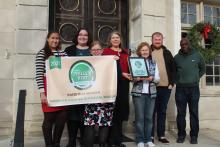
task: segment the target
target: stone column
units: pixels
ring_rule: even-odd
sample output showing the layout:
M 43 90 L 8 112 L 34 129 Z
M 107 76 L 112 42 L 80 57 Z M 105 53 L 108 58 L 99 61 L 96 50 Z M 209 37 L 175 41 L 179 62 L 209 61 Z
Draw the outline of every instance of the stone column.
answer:
M 13 85 L 13 60 L 15 45 L 15 14 L 16 4 L 14 0 L 0 0 L 0 21 L 1 19 L 0 28 L 0 63 L 1 67 L 0 71 L 0 106 L 1 110 L 0 115 L 0 136 L 10 136 L 12 132 L 13 116 Z
M 181 36 L 181 26 L 180 5 L 180 1 L 174 0 L 154 0 L 156 1 L 148 0 L 140 0 L 138 1 L 130 1 L 130 26 L 129 30 L 130 36 L 130 48 L 134 51 L 139 43 L 143 41 L 146 41 L 151 44 L 151 37 L 152 33 L 157 32 L 161 32 L 164 36 L 164 45 L 168 47 L 174 56 L 177 52 L 179 48 L 179 43 Z M 174 97 L 174 91 L 176 90 L 173 90 L 171 98 L 169 103 L 168 106 L 167 115 L 168 125 L 169 127 L 166 128 L 175 128 L 175 117 L 176 113 Z M 131 100 L 131 111 L 130 118 L 134 120 L 134 114 L 132 102 Z
M 181 9 L 181 5 L 180 1 L 174 0 L 170 0 L 166 1 L 166 34 L 167 32 L 166 40 L 166 44 L 171 51 L 173 55 L 174 56 L 178 51 L 180 47 L 179 48 L 179 44 L 181 37 L 181 13 L 180 15 Z M 170 100 L 168 105 L 167 112 L 168 129 L 170 130 L 176 128 L 176 117 L 177 111 L 176 113 L 175 98 L 175 87 L 174 87 L 171 94 Z
M 16 11 L 16 45 L 14 59 L 14 102 L 14 119 L 16 118 L 17 104 L 18 94 L 20 89 L 27 89 L 25 116 L 25 133 L 27 136 L 30 132 L 32 136 L 36 133 L 41 133 L 42 114 L 40 101 L 39 94 L 37 90 L 34 78 L 35 78 L 35 56 L 38 51 L 43 48 L 45 42 L 46 36 L 48 29 L 48 11 L 49 13 L 48 6 L 48 0 L 17 0 Z

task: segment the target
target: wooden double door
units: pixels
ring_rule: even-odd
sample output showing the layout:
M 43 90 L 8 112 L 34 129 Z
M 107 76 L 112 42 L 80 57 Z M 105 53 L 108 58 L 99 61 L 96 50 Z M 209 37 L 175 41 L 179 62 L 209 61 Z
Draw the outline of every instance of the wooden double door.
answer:
M 129 21 L 128 0 L 49 0 L 49 30 L 55 30 L 60 33 L 62 42 L 66 44 L 72 44 L 72 39 L 77 30 L 82 27 L 87 28 L 93 40 L 98 40 L 104 45 L 106 45 L 106 41 L 108 36 L 113 30 L 117 30 L 122 33 L 124 46 L 128 46 L 128 25 Z

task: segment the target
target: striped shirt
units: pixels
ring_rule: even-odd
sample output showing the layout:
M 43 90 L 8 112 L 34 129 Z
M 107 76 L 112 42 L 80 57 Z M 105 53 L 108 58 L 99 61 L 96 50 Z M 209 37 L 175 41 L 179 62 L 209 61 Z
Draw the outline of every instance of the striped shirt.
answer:
M 37 53 L 35 62 L 36 74 L 35 76 L 37 85 L 40 92 L 45 92 L 44 87 L 44 78 L 46 70 L 45 69 L 45 53 L 44 49 L 42 49 Z M 51 52 L 53 53 L 53 56 L 57 56 L 58 57 L 63 56 L 67 56 L 67 55 L 64 51 L 58 50 L 60 51 L 55 51 Z

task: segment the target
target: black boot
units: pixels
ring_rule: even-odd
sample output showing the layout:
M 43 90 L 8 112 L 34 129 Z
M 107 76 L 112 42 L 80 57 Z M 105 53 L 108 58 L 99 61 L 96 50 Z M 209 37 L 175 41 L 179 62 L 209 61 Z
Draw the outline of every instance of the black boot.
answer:
M 60 144 L 59 143 L 55 143 L 53 147 L 60 147 Z
M 76 147 L 76 143 L 69 143 L 65 146 L 68 147 Z
M 105 144 L 99 144 L 99 147 L 105 147 Z
M 75 139 L 70 138 L 68 144 L 67 143 L 66 147 L 76 147 L 76 143 Z

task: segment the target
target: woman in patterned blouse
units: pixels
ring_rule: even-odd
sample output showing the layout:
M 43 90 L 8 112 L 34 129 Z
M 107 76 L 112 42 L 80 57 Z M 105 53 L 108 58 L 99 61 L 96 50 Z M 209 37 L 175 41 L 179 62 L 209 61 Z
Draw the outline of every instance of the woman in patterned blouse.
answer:
M 95 126 L 98 126 L 99 128 L 99 147 L 105 147 L 105 146 L 107 139 L 110 125 L 111 127 L 112 125 L 113 112 L 114 104 L 112 103 L 98 103 L 94 104 L 89 104 L 85 106 L 84 117 L 85 132 L 84 133 L 84 147 L 93 147 L 95 134 Z M 92 56 L 100 56 L 102 53 L 103 51 L 100 42 L 96 41 L 93 41 L 90 47 L 91 50 L 90 51 Z

